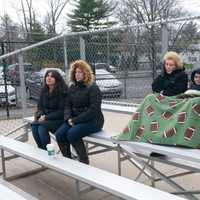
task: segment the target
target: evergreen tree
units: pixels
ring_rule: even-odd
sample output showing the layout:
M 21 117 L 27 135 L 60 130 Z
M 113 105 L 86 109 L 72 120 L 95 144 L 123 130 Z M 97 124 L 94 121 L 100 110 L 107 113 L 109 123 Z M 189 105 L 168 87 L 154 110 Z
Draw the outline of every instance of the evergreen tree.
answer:
M 113 9 L 114 11 L 115 6 L 111 6 L 110 3 L 106 0 L 74 0 L 75 5 L 75 9 L 73 10 L 73 14 L 69 14 L 68 17 L 70 18 L 69 23 L 71 30 L 75 32 L 80 31 L 85 31 L 97 29 L 104 28 L 108 27 L 114 24 L 114 22 L 108 22 L 108 18 L 112 13 Z
M 32 40 L 35 42 L 43 41 L 43 40 L 47 39 L 47 33 L 46 35 L 45 31 L 40 23 L 36 21 L 33 25 L 32 30 Z

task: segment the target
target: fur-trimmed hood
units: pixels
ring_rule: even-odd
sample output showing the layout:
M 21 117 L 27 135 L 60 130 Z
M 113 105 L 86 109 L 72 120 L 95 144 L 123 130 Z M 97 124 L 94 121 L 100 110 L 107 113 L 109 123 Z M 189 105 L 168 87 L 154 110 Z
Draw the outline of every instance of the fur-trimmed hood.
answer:
M 191 89 L 200 90 L 200 85 L 196 85 L 195 80 L 194 82 L 194 77 L 196 73 L 199 74 L 200 74 L 200 68 L 197 68 L 193 70 L 191 74 L 191 83 L 192 81 L 190 88 Z

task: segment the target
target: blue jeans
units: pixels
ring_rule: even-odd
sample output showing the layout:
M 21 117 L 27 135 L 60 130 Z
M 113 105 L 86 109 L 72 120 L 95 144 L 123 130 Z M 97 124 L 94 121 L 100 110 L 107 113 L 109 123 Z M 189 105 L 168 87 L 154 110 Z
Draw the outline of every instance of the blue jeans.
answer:
M 73 144 L 80 140 L 82 138 L 96 132 L 100 131 L 102 129 L 97 125 L 96 121 L 93 120 L 85 123 L 83 123 L 77 124 L 73 126 L 70 126 L 67 122 L 63 123 L 59 129 L 55 132 L 57 142 L 60 143 L 69 143 Z
M 46 150 L 46 145 L 50 143 L 50 136 L 48 131 L 46 127 L 45 126 L 38 123 L 32 123 L 31 126 L 32 130 L 32 134 L 34 139 L 37 144 L 38 147 L 42 149 Z

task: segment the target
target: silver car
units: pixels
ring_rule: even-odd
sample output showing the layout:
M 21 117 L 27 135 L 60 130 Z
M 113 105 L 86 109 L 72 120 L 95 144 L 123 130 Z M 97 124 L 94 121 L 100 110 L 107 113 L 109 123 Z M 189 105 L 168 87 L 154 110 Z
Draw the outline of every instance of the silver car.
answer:
M 117 72 L 117 68 L 112 65 L 111 65 L 107 63 L 92 63 L 92 65 L 96 70 L 103 69 L 111 73 L 116 73 Z
M 122 88 L 122 83 L 114 76 L 109 72 L 103 69 L 96 69 L 96 83 L 99 87 L 104 97 L 120 97 L 122 92 L 123 86 Z

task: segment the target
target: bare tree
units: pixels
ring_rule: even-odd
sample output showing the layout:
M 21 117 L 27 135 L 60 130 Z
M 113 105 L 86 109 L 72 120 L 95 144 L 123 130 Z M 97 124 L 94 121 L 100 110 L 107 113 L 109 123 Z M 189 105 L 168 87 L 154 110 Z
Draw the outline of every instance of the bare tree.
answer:
M 8 14 L 3 15 L 5 16 L 0 17 L 0 41 L 4 43 L 4 51 L 6 52 L 10 52 L 14 50 L 15 50 L 15 43 L 14 45 L 13 41 L 18 41 L 19 39 L 19 35 L 18 33 L 19 29 L 18 24 L 16 24 L 13 22 Z M 8 58 L 8 59 L 11 64 L 13 57 Z
M 153 77 L 157 76 L 156 75 L 157 56 L 156 41 L 158 40 L 157 36 L 159 32 L 160 33 L 161 29 L 154 25 L 149 25 L 148 22 L 151 22 L 159 20 L 166 19 L 170 17 L 175 17 L 180 16 L 180 11 L 177 10 L 176 5 L 176 1 L 172 0 L 124 0 L 123 3 L 119 7 L 117 15 L 119 19 L 122 23 L 127 25 L 139 23 L 146 23 L 145 26 L 145 30 L 141 30 L 141 28 L 137 28 L 137 33 L 133 35 L 135 41 L 133 42 L 138 41 L 136 45 L 135 44 L 136 49 L 143 41 L 143 45 L 147 46 L 146 47 L 147 56 L 148 56 L 153 73 Z M 130 29 L 129 33 L 127 31 L 126 34 L 127 34 L 131 34 Z M 138 54 L 137 48 L 134 52 Z M 139 55 L 135 56 L 137 58 L 138 56 Z
M 26 36 L 25 36 L 27 40 L 31 40 L 32 33 L 33 29 L 33 27 L 36 21 L 35 18 L 35 12 L 33 7 L 32 0 L 25 0 L 25 3 L 24 0 L 21 0 L 20 3 L 21 8 L 20 11 L 22 12 L 23 16 L 22 24 L 22 28 L 26 34 Z
M 49 0 L 49 11 L 47 12 L 46 21 L 48 33 L 51 33 L 56 34 L 56 26 L 59 19 L 66 5 L 69 1 L 70 0 Z

